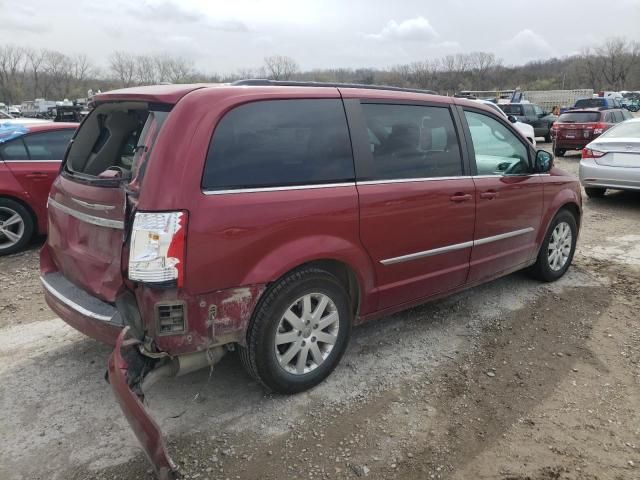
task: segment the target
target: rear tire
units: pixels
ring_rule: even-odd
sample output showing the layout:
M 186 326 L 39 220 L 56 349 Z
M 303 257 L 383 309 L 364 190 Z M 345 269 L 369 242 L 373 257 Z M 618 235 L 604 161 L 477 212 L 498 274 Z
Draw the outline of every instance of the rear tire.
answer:
M 585 191 L 588 197 L 591 198 L 603 198 L 606 192 L 606 188 L 596 187 L 585 187 Z
M 29 211 L 20 203 L 7 198 L 0 198 L 0 256 L 6 255 L 18 252 L 24 249 L 31 239 L 34 233 L 35 225 L 34 219 Z
M 550 132 L 548 132 L 544 137 L 546 143 L 550 143 L 552 142 L 552 138 Z
M 286 394 L 298 393 L 314 387 L 325 379 L 336 367 L 345 351 L 350 337 L 352 312 L 348 294 L 338 278 L 326 271 L 311 266 L 292 272 L 270 287 L 257 307 L 247 333 L 247 346 L 239 348 L 241 361 L 249 374 L 271 391 Z
M 578 231 L 576 219 L 572 213 L 564 209 L 558 212 L 552 221 L 546 234 L 538 254 L 536 262 L 529 270 L 530 274 L 536 279 L 547 282 L 551 282 L 560 278 L 565 274 L 571 263 L 575 252 Z
M 557 157 L 562 157 L 565 155 L 566 151 L 565 149 L 559 148 L 554 148 L 554 155 Z

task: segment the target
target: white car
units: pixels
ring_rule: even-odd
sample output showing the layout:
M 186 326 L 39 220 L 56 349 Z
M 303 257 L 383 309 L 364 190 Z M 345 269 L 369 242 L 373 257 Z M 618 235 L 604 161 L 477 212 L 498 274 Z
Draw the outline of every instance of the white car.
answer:
M 50 120 L 38 119 L 30 118 L 26 118 L 22 117 L 16 118 L 5 112 L 0 111 L 0 125 L 10 125 L 19 124 L 21 125 L 49 123 L 52 121 Z
M 536 148 L 536 142 L 534 129 L 531 125 L 521 122 L 517 121 L 513 122 L 505 112 L 501 109 L 496 104 L 492 102 L 487 100 L 477 99 L 473 100 L 491 107 L 502 117 L 513 123 L 516 129 Z
M 618 124 L 605 132 L 583 149 L 579 169 L 580 181 L 589 197 L 603 197 L 607 189 L 640 191 L 640 118 L 634 118 Z

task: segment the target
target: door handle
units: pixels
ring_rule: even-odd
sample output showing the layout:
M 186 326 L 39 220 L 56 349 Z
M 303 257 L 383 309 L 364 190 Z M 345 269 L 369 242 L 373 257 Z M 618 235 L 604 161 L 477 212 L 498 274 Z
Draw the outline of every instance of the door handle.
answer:
M 480 198 L 484 199 L 488 199 L 490 200 L 495 198 L 498 196 L 498 192 L 497 192 L 493 190 L 488 190 L 490 191 L 483 192 L 480 194 Z
M 35 179 L 40 178 L 46 178 L 47 176 L 47 174 L 43 172 L 33 172 L 25 175 L 26 178 L 31 178 Z
M 458 203 L 470 200 L 472 199 L 472 195 L 469 194 L 457 193 L 450 197 L 450 201 Z

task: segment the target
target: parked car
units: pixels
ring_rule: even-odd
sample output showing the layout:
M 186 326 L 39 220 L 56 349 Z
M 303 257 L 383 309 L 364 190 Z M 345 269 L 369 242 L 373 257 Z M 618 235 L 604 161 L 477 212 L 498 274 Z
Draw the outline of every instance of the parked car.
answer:
M 550 130 L 557 117 L 546 112 L 542 108 L 535 104 L 529 103 L 511 103 L 507 104 L 500 104 L 499 106 L 506 114 L 515 116 L 518 121 L 531 125 L 534 129 L 536 137 L 544 137 L 546 142 L 551 142 Z
M 0 111 L 0 126 L 11 125 L 29 125 L 46 124 L 51 123 L 51 121 L 42 119 L 31 118 L 19 117 L 15 117 L 8 113 Z
M 541 280 L 556 281 L 570 267 L 582 214 L 579 180 L 552 166 L 552 154 L 534 149 L 504 117 L 477 102 L 399 89 L 291 82 L 247 81 L 227 86 L 169 85 L 123 89 L 95 96 L 95 106 L 76 134 L 49 197 L 49 235 L 40 255 L 41 276 L 47 303 L 65 322 L 92 337 L 115 346 L 107 367 L 110 385 L 157 472 L 165 475 L 175 467 L 165 450 L 159 429 L 140 402 L 140 395 L 162 375 L 177 375 L 214 364 L 229 349 L 238 350 L 248 372 L 271 391 L 293 393 L 309 389 L 330 375 L 347 347 L 352 326 L 527 268 Z
M 610 129 L 604 133 L 596 140 L 590 143 L 583 149 L 579 169 L 580 180 L 586 192 L 589 197 L 603 197 L 608 189 L 631 190 L 640 191 L 640 118 L 635 118 L 626 121 Z
M 614 97 L 594 97 L 589 99 L 583 99 L 577 100 L 574 105 L 573 109 L 600 108 L 602 109 L 619 108 L 621 107 L 620 101 Z
M 495 103 L 487 100 L 477 99 L 476 101 L 488 106 L 501 116 L 509 120 L 522 135 L 535 147 L 537 145 L 536 141 L 536 137 L 534 129 L 531 125 L 518 121 L 516 117 L 512 115 L 508 115 Z
M 34 234 L 44 234 L 47 230 L 47 220 L 46 205 L 50 187 L 58 173 L 67 146 L 78 124 L 49 123 L 38 125 L 0 125 L 0 256 L 23 250 Z
M 623 109 L 612 109 L 602 110 L 595 108 L 588 109 L 572 110 L 561 114 L 552 129 L 553 147 L 554 155 L 559 156 L 563 156 L 567 150 L 579 150 L 585 147 L 589 143 L 614 125 L 632 117 L 631 113 Z

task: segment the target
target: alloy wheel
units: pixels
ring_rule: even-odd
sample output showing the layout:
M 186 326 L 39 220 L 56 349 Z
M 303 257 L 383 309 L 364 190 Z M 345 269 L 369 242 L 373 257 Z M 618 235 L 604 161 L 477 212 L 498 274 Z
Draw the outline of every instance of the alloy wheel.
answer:
M 570 256 L 572 247 L 572 234 L 570 226 L 567 222 L 560 222 L 555 227 L 553 231 L 548 245 L 547 256 L 549 267 L 554 271 L 559 271 L 565 266 Z
M 11 208 L 0 206 L 0 249 L 6 249 L 11 247 L 18 243 L 23 237 L 25 230 L 25 226 L 24 221 L 20 214 Z
M 277 327 L 274 343 L 276 357 L 281 367 L 289 373 L 297 375 L 304 375 L 318 368 L 329 356 L 338 339 L 339 323 L 339 314 L 335 304 L 327 295 L 320 293 L 310 293 L 299 298 L 289 306 L 283 315 Z

